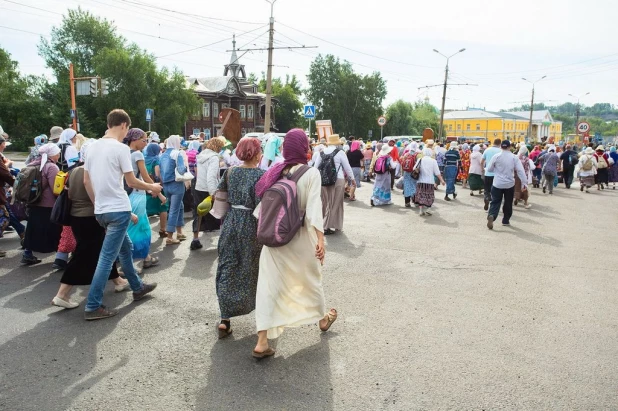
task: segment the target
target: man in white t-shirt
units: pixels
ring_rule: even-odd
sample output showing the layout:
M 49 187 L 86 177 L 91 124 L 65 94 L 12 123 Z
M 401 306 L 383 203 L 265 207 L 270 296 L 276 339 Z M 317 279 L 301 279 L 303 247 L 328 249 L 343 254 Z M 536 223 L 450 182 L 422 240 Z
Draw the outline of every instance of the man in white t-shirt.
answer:
M 124 110 L 116 109 L 109 113 L 107 120 L 108 129 L 106 135 L 89 146 L 84 173 L 84 185 L 95 207 L 95 216 L 100 225 L 106 229 L 106 234 L 88 296 L 85 311 L 85 320 L 95 320 L 115 316 L 119 311 L 106 308 L 102 303 L 103 294 L 113 263 L 118 258 L 133 292 L 133 300 L 139 300 L 155 289 L 157 283 L 147 284 L 142 282 L 133 265 L 132 252 L 132 244 L 126 232 L 133 218 L 131 205 L 123 184 L 123 176 L 130 188 L 152 191 L 155 196 L 161 192 L 161 186 L 157 184 L 148 184 L 136 178 L 133 170 L 129 146 L 120 143 L 126 135 L 131 124 L 130 118 Z

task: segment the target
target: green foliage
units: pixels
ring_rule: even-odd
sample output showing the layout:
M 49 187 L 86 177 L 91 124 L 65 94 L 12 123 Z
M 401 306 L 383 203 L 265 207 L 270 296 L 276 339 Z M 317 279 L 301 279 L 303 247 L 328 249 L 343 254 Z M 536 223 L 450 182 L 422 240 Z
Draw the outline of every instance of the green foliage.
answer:
M 303 104 L 300 99 L 302 92 L 299 81 L 295 75 L 290 76 L 286 74 L 285 83 L 279 78 L 272 79 L 272 92 L 273 98 L 277 100 L 275 107 L 275 124 L 279 132 L 286 132 L 295 127 L 302 127 L 305 121 L 302 114 Z M 260 92 L 265 93 L 267 83 L 265 73 L 262 73 L 262 78 L 258 81 L 256 75 L 252 73 L 249 76 L 248 81 L 257 85 Z
M 379 73 L 375 72 L 370 75 L 362 75 L 355 73 L 350 62 L 342 61 L 332 55 L 318 55 L 311 64 L 308 79 L 309 87 L 305 92 L 308 100 L 315 104 L 319 118 L 332 120 L 335 132 L 346 136 L 355 135 L 361 138 L 366 138 L 368 130 L 373 130 L 373 136 L 380 136 L 379 127 L 376 122 L 378 117 L 383 114 L 382 104 L 386 96 L 386 84 Z
M 50 116 L 45 103 L 40 96 L 42 85 L 42 79 L 32 76 L 21 76 L 18 70 L 17 62 L 11 60 L 11 55 L 0 47 L 0 124 L 9 135 L 13 145 L 10 150 L 25 151 L 33 142 L 33 138 L 38 135 L 49 132 Z
M 422 135 L 424 128 L 432 128 L 434 131 L 438 129 L 439 119 L 435 108 L 431 105 L 427 103 L 418 101 L 413 104 L 402 100 L 398 100 L 389 106 L 386 111 L 387 122 L 384 132 L 384 136 L 399 136 L 403 135 L 414 136 Z
M 69 63 L 74 63 L 74 77 L 100 76 L 109 82 L 109 95 L 96 97 L 78 96 L 76 101 L 82 133 L 88 137 L 102 136 L 106 129 L 105 119 L 108 112 L 115 108 L 124 108 L 131 117 L 133 126 L 147 129 L 144 109 L 149 108 L 156 110 L 152 128 L 165 135 L 180 133 L 186 119 L 199 105 L 196 95 L 185 87 L 185 80 L 180 72 L 157 68 L 155 56 L 132 44 L 128 44 L 124 38 L 117 34 L 114 24 L 78 8 L 70 11 L 63 19 L 61 26 L 53 29 L 50 41 L 43 39 L 39 47 L 40 54 L 56 75 L 56 82 L 44 86 L 42 95 L 52 109 L 53 124 L 66 125 L 69 121 L 70 98 Z

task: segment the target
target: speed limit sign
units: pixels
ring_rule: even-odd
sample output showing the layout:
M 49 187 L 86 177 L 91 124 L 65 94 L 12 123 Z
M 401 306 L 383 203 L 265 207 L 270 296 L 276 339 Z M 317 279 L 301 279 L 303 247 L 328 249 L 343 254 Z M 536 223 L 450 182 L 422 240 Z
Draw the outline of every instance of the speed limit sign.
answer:
M 385 125 L 387 121 L 385 117 L 384 116 L 380 116 L 377 121 L 378 121 L 378 125 L 382 127 L 383 126 Z
M 590 130 L 590 124 L 587 122 L 580 122 L 577 126 L 577 128 L 578 132 L 583 133 L 588 133 Z

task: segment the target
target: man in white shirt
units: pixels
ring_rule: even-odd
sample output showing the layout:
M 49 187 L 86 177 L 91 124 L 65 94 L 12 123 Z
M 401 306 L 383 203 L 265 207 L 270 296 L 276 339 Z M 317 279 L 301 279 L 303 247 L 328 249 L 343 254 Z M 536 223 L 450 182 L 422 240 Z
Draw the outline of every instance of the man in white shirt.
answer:
M 493 229 L 493 223 L 497 218 L 504 197 L 504 201 L 502 225 L 509 226 L 512 213 L 515 185 L 515 180 L 514 176 L 516 172 L 521 182 L 522 191 L 527 191 L 527 178 L 521 161 L 510 151 L 511 143 L 507 140 L 501 141 L 501 152 L 492 157 L 487 168 L 488 172 L 493 173 L 493 184 L 491 188 L 491 200 L 487 220 L 487 226 L 490 230 Z
M 114 261 L 119 258 L 121 266 L 133 292 L 134 301 L 140 300 L 155 289 L 156 283 L 148 284 L 142 282 L 133 265 L 131 240 L 127 234 L 127 230 L 133 218 L 131 205 L 122 181 L 123 176 L 130 188 L 149 191 L 158 196 L 162 187 L 158 184 L 148 184 L 136 178 L 133 170 L 129 146 L 121 143 L 126 135 L 131 124 L 130 118 L 124 110 L 116 109 L 109 113 L 107 117 L 108 130 L 105 136 L 90 145 L 84 171 L 84 183 L 89 196 L 95 207 L 95 216 L 100 225 L 106 229 L 106 234 L 88 296 L 85 311 L 85 320 L 95 320 L 115 316 L 119 311 L 106 308 L 102 303 L 103 293 Z

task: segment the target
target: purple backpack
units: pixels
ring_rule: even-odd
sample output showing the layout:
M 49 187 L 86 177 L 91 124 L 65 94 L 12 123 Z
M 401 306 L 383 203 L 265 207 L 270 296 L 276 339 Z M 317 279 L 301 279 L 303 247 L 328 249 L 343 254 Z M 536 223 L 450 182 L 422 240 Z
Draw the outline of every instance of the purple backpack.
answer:
M 304 224 L 305 213 L 300 211 L 297 198 L 297 182 L 311 167 L 303 165 L 292 175 L 288 175 L 280 179 L 263 193 L 261 202 L 257 232 L 257 238 L 259 243 L 269 247 L 280 247 L 288 244 Z

